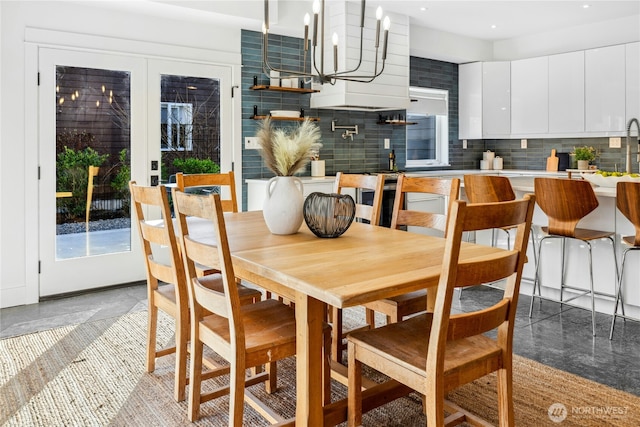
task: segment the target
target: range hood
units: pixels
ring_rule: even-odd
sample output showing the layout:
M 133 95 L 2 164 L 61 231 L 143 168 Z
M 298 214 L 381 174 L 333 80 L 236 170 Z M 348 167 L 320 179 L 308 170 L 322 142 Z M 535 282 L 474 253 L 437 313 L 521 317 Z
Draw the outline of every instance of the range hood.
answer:
M 314 84 L 313 88 L 321 91 L 311 95 L 310 108 L 370 111 L 398 110 L 408 108 L 410 103 L 409 92 L 409 16 L 384 12 L 391 18 L 391 27 L 389 35 L 387 57 L 384 72 L 370 83 L 353 82 L 341 80 L 333 84 Z M 360 30 L 359 26 L 360 6 L 359 2 L 333 1 L 327 3 L 327 23 L 325 35 L 325 70 L 333 68 L 333 46 L 330 39 L 334 32 L 338 34 L 339 46 L 338 71 L 355 68 L 359 60 L 360 44 Z M 367 8 L 364 33 L 362 66 L 357 74 L 369 74 L 374 71 L 375 55 L 375 31 L 376 27 L 375 10 Z M 381 48 L 378 54 L 381 56 Z

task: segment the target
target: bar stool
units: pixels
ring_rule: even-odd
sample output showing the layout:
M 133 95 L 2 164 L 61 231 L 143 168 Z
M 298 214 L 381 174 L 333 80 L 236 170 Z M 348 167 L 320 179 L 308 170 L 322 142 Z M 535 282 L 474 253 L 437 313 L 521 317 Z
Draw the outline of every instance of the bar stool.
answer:
M 494 203 L 498 202 L 511 201 L 516 199 L 516 197 L 508 177 L 493 175 L 480 175 L 472 174 L 470 175 L 464 175 L 464 185 L 466 197 L 469 203 L 475 204 L 480 203 Z M 496 230 L 501 230 L 505 232 L 507 236 L 507 246 L 509 250 L 511 246 L 509 228 L 502 229 L 492 229 L 492 246 L 496 246 Z
M 616 189 L 616 204 L 621 213 L 631 222 L 635 229 L 635 236 L 630 236 L 622 237 L 621 242 L 628 246 L 623 251 L 619 281 L 617 290 L 614 310 L 609 339 L 612 339 L 616 317 L 628 318 L 624 312 L 624 304 L 622 294 L 622 288 L 626 256 L 629 251 L 636 250 L 640 250 L 640 182 L 618 182 Z M 618 304 L 621 303 L 622 315 L 618 314 Z
M 577 223 L 591 212 L 596 209 L 599 204 L 592 187 L 588 181 L 553 178 L 534 178 L 534 186 L 537 203 L 548 218 L 548 226 L 540 229 L 546 234 L 539 240 L 537 260 L 541 260 L 541 252 L 544 240 L 550 238 L 562 238 L 561 275 L 560 300 L 541 296 L 541 283 L 539 269 L 541 261 L 537 265 L 530 306 L 529 317 L 532 317 L 533 307 L 535 298 L 551 300 L 562 304 L 583 296 L 591 296 L 592 328 L 593 336 L 596 336 L 595 325 L 595 295 L 599 295 L 614 298 L 615 295 L 594 291 L 592 249 L 591 240 L 610 239 L 614 258 L 615 272 L 617 282 L 618 274 L 614 232 L 577 228 Z M 590 285 L 589 290 L 565 285 L 565 243 L 567 238 L 579 240 L 585 243 L 589 250 Z M 568 299 L 563 298 L 564 288 L 580 292 L 579 294 Z

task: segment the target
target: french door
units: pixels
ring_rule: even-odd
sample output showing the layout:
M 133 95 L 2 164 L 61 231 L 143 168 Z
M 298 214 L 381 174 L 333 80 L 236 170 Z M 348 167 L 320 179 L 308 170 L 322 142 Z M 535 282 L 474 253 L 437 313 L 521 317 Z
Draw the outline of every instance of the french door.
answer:
M 131 220 L 130 198 L 127 185 L 129 178 L 143 185 L 153 185 L 165 181 L 176 157 L 212 158 L 223 170 L 231 168 L 232 149 L 222 146 L 219 141 L 231 140 L 231 99 L 224 100 L 219 94 L 231 92 L 231 73 L 227 68 L 184 62 L 162 61 L 130 56 L 41 48 L 38 55 L 40 79 L 39 94 L 39 152 L 40 178 L 39 183 L 40 297 L 101 287 L 145 279 L 145 273 L 137 229 Z

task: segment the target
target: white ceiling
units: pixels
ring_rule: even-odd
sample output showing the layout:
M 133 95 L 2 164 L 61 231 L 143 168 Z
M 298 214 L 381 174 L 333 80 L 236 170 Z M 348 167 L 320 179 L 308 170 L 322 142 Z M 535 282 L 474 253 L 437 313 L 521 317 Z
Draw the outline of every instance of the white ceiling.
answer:
M 465 1 L 387 0 L 378 2 L 390 10 L 401 10 L 411 18 L 411 24 L 484 40 L 502 40 L 562 29 L 640 14 L 640 1 L 606 1 L 602 0 L 562 1 L 529 1 L 521 0 L 499 1 Z M 640 15 L 637 28 L 640 35 Z M 590 5 L 586 9 L 583 5 Z
M 640 0 L 615 1 L 607 0 L 574 0 L 564 1 L 556 0 L 534 1 L 519 0 L 495 1 L 469 0 L 465 1 L 451 0 L 441 1 L 419 0 L 369 0 L 366 5 L 374 7 L 380 5 L 386 10 L 409 15 L 412 26 L 420 26 L 437 30 L 488 41 L 502 40 L 558 30 L 626 17 L 638 15 L 638 31 L 640 35 Z M 262 20 L 263 13 L 262 0 L 221 0 L 205 1 L 173 0 L 152 0 L 152 3 L 178 8 L 231 15 L 241 19 L 245 17 L 255 22 Z M 281 19 L 287 15 L 301 15 L 296 20 L 290 18 L 289 22 L 301 22 L 305 10 L 311 11 L 312 0 L 271 0 L 272 5 L 277 3 Z M 283 18 L 281 22 L 286 25 L 287 20 Z M 583 8 L 586 3 L 589 7 Z

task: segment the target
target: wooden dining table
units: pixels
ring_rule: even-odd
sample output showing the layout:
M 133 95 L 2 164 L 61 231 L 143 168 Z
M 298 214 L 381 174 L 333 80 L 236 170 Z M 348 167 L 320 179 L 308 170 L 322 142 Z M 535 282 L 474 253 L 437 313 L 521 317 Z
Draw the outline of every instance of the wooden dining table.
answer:
M 261 211 L 235 213 L 225 213 L 225 220 L 235 273 L 239 277 L 295 302 L 297 335 L 296 376 L 296 426 L 334 425 L 346 419 L 346 401 L 334 402 L 324 406 L 322 396 L 323 342 L 322 333 L 327 304 L 340 308 L 345 308 L 422 289 L 436 286 L 440 273 L 445 239 L 354 222 L 346 232 L 338 238 L 318 238 L 303 224 L 298 233 L 290 235 L 273 235 L 267 228 Z M 463 243 L 461 260 L 490 256 L 502 249 L 470 243 Z M 207 240 L 209 224 L 199 222 L 190 224 L 191 237 Z M 394 390 L 385 390 L 388 399 L 409 392 L 401 385 Z M 378 400 L 375 407 L 383 402 Z

